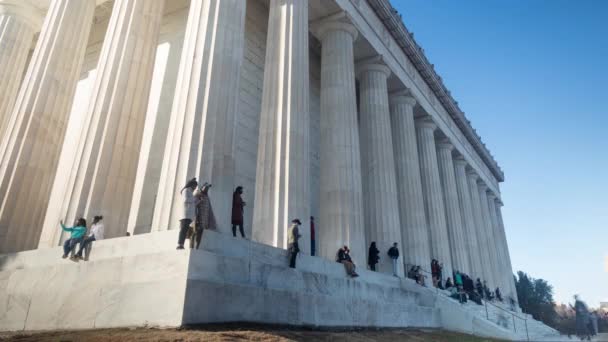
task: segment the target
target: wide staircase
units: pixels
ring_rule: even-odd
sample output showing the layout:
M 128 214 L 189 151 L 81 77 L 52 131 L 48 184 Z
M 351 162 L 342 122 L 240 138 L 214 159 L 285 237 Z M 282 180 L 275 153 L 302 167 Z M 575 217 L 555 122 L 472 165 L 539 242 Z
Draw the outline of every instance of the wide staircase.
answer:
M 205 231 L 200 250 L 175 251 L 176 230 L 111 239 L 95 242 L 88 262 L 61 259 L 61 247 L 0 255 L 0 330 L 82 329 L 129 326 L 176 326 L 217 322 L 249 322 L 324 327 L 405 327 L 441 328 L 479 335 L 518 340 L 556 340 L 561 338 L 557 332 L 521 313 L 517 314 L 493 305 L 480 306 L 472 302 L 460 304 L 442 291 L 417 285 L 413 281 L 365 270 L 358 270 L 360 277 L 352 279 L 347 276 L 342 265 L 322 258 L 303 255 L 298 256 L 296 269 L 287 268 L 287 251 L 212 231 Z

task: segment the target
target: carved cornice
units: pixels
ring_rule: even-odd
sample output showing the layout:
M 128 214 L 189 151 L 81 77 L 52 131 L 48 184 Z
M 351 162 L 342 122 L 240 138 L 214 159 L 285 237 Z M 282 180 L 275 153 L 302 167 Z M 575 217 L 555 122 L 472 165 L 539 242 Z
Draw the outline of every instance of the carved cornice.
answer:
M 426 57 L 423 50 L 415 41 L 412 34 L 407 30 L 398 13 L 391 5 L 388 0 L 367 0 L 371 7 L 401 48 L 411 61 L 424 80 L 430 87 L 436 96 L 484 162 L 488 167 L 499 182 L 504 181 L 504 174 L 480 137 L 473 128 L 463 112 L 459 108 L 457 103 L 452 97 L 449 91 L 443 83 L 442 79 L 435 71 L 433 66 Z

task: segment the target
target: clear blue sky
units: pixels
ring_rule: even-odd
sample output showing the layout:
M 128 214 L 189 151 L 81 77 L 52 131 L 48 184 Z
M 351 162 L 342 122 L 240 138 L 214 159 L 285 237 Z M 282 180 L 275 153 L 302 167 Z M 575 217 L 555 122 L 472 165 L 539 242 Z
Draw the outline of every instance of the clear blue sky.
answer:
M 534 277 L 548 280 L 554 287 L 554 296 L 557 301 L 568 303 L 577 292 L 593 307 L 597 307 L 600 300 L 608 299 L 608 1 L 600 0 L 392 0 L 393 6 L 402 14 L 405 24 L 425 50 L 426 54 L 505 172 L 506 180 L 501 185 L 504 204 L 503 212 L 514 271 L 522 270 Z

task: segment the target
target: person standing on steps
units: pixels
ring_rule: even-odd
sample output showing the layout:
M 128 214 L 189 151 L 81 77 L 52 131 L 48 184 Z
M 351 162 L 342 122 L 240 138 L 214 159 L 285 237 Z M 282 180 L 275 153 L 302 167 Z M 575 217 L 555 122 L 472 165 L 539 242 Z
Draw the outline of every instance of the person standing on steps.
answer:
M 208 194 L 208 192 L 212 185 L 205 182 L 201 188 L 196 190 L 193 195 L 195 197 L 196 205 L 196 216 L 194 233 L 190 241 L 190 249 L 194 248 L 198 249 L 200 245 L 201 239 L 205 229 L 217 230 L 217 224 Z
M 296 218 L 291 221 L 291 225 L 288 229 L 288 237 L 287 235 L 288 240 L 289 264 L 289 268 L 296 268 L 296 257 L 300 250 L 299 248 L 298 241 L 301 236 L 299 233 L 299 226 L 301 225 L 301 221 Z
M 370 245 L 368 252 L 368 263 L 370 270 L 375 271 L 376 271 L 376 265 L 379 261 L 380 257 L 379 256 L 380 251 L 377 249 L 375 240 Z
M 102 222 L 103 216 L 95 216 L 89 233 L 88 237 L 84 238 L 76 255 L 79 259 L 83 259 L 83 250 L 85 251 L 84 258 L 87 262 L 92 248 L 93 241 L 104 240 L 104 226 Z
M 180 219 L 180 229 L 178 237 L 178 245 L 176 249 L 179 250 L 184 249 L 184 244 L 186 236 L 191 224 L 195 218 L 196 214 L 196 200 L 193 195 L 193 191 L 195 190 L 198 185 L 196 178 L 191 178 L 186 184 L 180 191 L 181 196 L 182 194 L 183 208 L 183 212 L 182 219 Z
M 233 193 L 232 212 L 231 219 L 233 236 L 236 237 L 236 229 L 238 225 L 240 233 L 243 238 L 245 238 L 244 230 L 243 226 L 244 216 L 244 207 L 246 204 L 242 198 L 243 190 L 243 186 L 237 186 Z
M 312 215 L 310 218 L 310 227 L 311 247 L 311 256 L 315 256 L 316 250 L 316 249 L 315 242 L 316 244 L 315 237 L 315 227 L 314 218 Z
M 73 227 L 66 227 L 62 221 L 59 222 L 63 231 L 70 232 L 71 234 L 70 238 L 65 241 L 63 247 L 64 251 L 63 258 L 67 258 L 69 253 L 72 253 L 70 259 L 74 261 L 78 261 L 74 254 L 75 249 L 77 244 L 82 243 L 82 240 L 87 230 L 86 225 L 86 221 L 83 217 L 76 220 L 76 221 Z
M 398 260 L 399 256 L 398 243 L 394 242 L 393 246 L 389 249 L 387 253 L 390 258 L 391 258 L 393 271 L 393 276 L 398 277 Z

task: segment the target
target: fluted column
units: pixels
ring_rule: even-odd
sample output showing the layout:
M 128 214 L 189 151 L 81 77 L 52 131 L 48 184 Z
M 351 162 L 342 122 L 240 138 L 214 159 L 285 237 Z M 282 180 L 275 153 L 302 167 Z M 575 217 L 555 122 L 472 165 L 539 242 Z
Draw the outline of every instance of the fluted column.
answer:
M 425 214 L 424 199 L 421 181 L 420 168 L 413 109 L 416 102 L 407 92 L 393 93 L 390 99 L 392 135 L 394 148 L 398 196 L 399 200 L 402 240 L 401 249 L 405 265 L 411 267 L 411 265 L 419 265 L 427 268 L 431 257 L 429 241 L 429 234 Z
M 431 257 L 437 260 L 444 265 L 443 274 L 443 278 L 451 277 L 453 270 L 447 226 L 444 201 L 442 193 L 442 189 L 438 165 L 436 147 L 435 143 L 434 132 L 437 127 L 434 122 L 427 118 L 416 120 L 416 129 L 419 155 L 420 159 L 420 167 L 422 186 L 424 194 L 426 212 L 431 245 Z M 430 259 L 427 263 L 422 265 L 426 270 L 430 271 Z
M 454 147 L 449 141 L 444 139 L 437 144 L 438 164 L 439 168 L 444 200 L 450 247 L 453 269 L 470 274 L 470 269 L 465 240 L 465 236 L 456 183 L 452 153 Z
M 395 241 L 401 245 L 402 238 L 399 214 L 395 167 L 388 97 L 387 79 L 391 72 L 389 68 L 382 64 L 371 62 L 356 65 L 360 88 L 360 126 L 361 168 L 363 184 L 364 204 L 364 216 L 366 239 L 367 245 L 373 240 L 382 254 L 377 269 L 381 272 L 392 274 L 392 262 L 385 254 Z M 403 263 L 399 259 L 398 275 L 403 275 Z
M 506 237 L 506 231 L 505 231 L 501 208 L 503 204 L 498 198 L 496 201 L 496 210 L 497 220 L 499 227 L 501 242 L 504 253 L 505 259 L 505 272 L 508 273 L 507 286 L 508 293 L 515 301 L 519 301 L 518 300 L 516 289 L 513 276 L 513 272 L 508 245 Z
M 479 245 L 476 230 L 475 216 L 474 216 L 472 200 L 468 185 L 466 170 L 467 163 L 464 158 L 460 157 L 454 158 L 454 166 L 456 183 L 464 231 L 464 240 L 466 248 L 467 257 L 469 261 L 470 269 L 468 274 L 475 279 L 478 277 L 483 277 L 483 268 L 481 264 L 481 258 Z
M 472 170 L 467 170 L 467 178 L 474 217 L 475 225 L 475 233 L 477 238 L 479 259 L 482 267 L 482 273 L 476 276 L 482 280 L 491 281 L 492 268 L 489 262 L 488 251 L 489 245 L 488 245 L 485 233 L 485 223 L 482 215 L 481 202 L 477 182 L 479 178 L 477 174 Z M 472 257 L 476 257 L 475 252 Z
M 40 245 L 52 245 L 58 242 L 57 220 L 61 218 L 70 223 L 78 216 L 91 217 L 101 214 L 104 218 L 105 234 L 106 238 L 124 236 L 126 232 L 137 168 L 158 38 L 164 5 L 163 1 L 116 0 L 114 6 L 102 48 L 97 68 L 97 76 L 92 90 L 74 165 L 76 172 L 72 174 L 65 197 L 66 208 L 60 212 L 48 209 Z
M 358 265 L 365 265 L 367 257 L 364 234 L 361 171 L 355 85 L 353 42 L 357 35 L 355 27 L 351 24 L 333 21 L 320 24 L 317 31 L 322 44 L 321 59 L 321 73 L 320 172 L 320 214 L 317 231 L 320 255 L 331 260 L 335 259 L 336 251 L 344 244 L 349 245 L 353 259 Z
M 182 215 L 182 204 L 179 192 L 189 178 L 196 177 L 201 182 L 211 182 L 213 186 L 210 195 L 219 230 L 226 232 L 230 231 L 230 211 L 234 186 L 234 166 L 235 162 L 234 129 L 238 102 L 240 75 L 244 45 L 244 28 L 246 1 L 238 0 L 192 0 L 190 7 L 174 100 L 171 116 L 153 223 L 152 230 L 177 229 Z
M 497 284 L 499 279 L 495 254 L 495 247 L 492 232 L 492 223 L 489 215 L 489 211 L 486 193 L 488 189 L 486 184 L 480 180 L 478 182 L 478 190 L 480 202 L 481 214 L 483 224 L 482 229 L 483 238 L 487 247 L 486 252 L 487 262 L 489 266 L 489 271 L 488 287 L 493 290 Z
M 4 130 L 10 117 L 20 86 L 26 64 L 28 52 L 32 44 L 32 40 L 35 32 L 39 29 L 43 19 L 43 15 L 26 1 L 20 0 L 0 0 L 0 119 L 0 137 L 4 136 Z
M 495 258 L 496 272 L 496 285 L 505 294 L 506 286 L 507 282 L 505 276 L 504 258 L 502 246 L 502 240 L 500 236 L 496 214 L 495 202 L 496 196 L 488 190 L 487 197 L 490 221 L 492 225 L 491 233 L 491 237 L 493 245 L 493 257 Z
M 95 5 L 95 0 L 52 0 L 35 49 L 0 146 L 0 239 L 3 243 L 0 252 L 11 252 L 35 248 L 38 242 L 53 180 L 55 176 L 69 111 L 78 80 L 92 22 Z
M 305 221 L 310 215 L 308 161 L 309 129 L 308 4 L 308 0 L 271 0 L 270 4 L 264 75 L 264 85 L 261 108 L 256 179 L 255 200 L 256 205 L 253 209 L 253 220 L 252 235 L 254 240 L 277 247 L 287 248 L 286 228 L 291 219 L 298 217 Z M 308 254 L 310 241 L 308 229 L 301 229 L 300 249 Z

